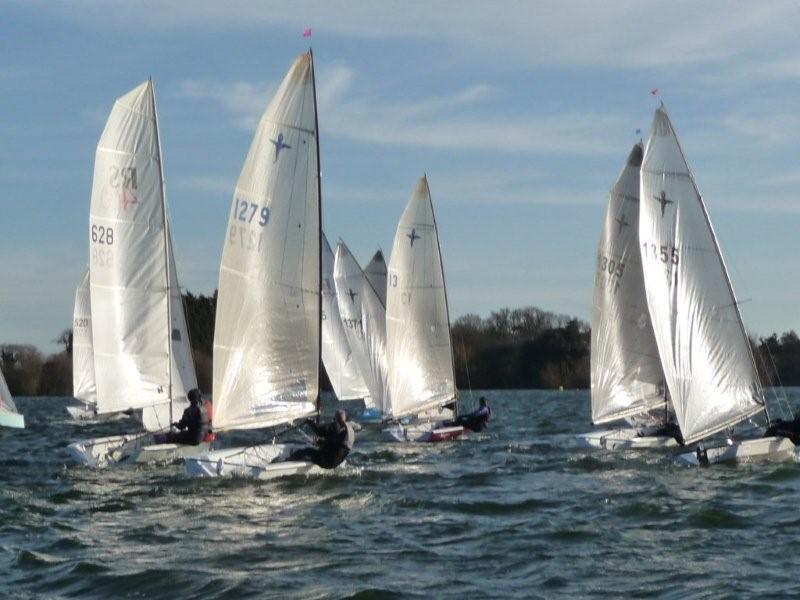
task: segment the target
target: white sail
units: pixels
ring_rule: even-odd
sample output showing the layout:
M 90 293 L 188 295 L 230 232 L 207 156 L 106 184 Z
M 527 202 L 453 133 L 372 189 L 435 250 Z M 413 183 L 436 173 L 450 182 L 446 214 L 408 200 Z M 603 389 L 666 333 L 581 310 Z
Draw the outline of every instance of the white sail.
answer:
M 10 392 L 2 372 L 0 370 L 0 426 L 19 428 L 24 428 L 24 417 L 18 411 Z
M 116 101 L 97 147 L 90 216 L 90 285 L 98 412 L 103 413 L 150 406 L 169 401 L 169 340 L 163 183 L 153 88 L 149 80 Z
M 645 412 L 656 407 L 665 405 L 664 378 L 646 301 L 638 233 L 639 213 L 639 181 L 643 150 L 641 144 L 635 144 L 624 167 L 611 191 L 598 249 L 594 288 L 591 336 L 591 399 L 593 424 L 603 423 Z
M 319 390 L 320 316 L 320 209 L 316 114 L 311 54 L 302 54 L 296 59 L 262 117 L 241 172 L 232 201 L 220 271 L 215 330 L 213 370 L 214 424 L 216 430 L 272 426 L 315 413 Z
M 387 345 L 390 370 L 391 412 L 395 418 L 410 414 L 417 414 L 428 408 L 446 404 L 456 400 L 456 391 L 446 293 L 438 235 L 427 179 L 423 177 L 418 183 L 404 211 L 397 228 L 389 265 L 387 300 Z
M 178 279 L 170 225 L 168 220 L 168 229 L 167 233 L 169 254 L 170 294 L 171 299 L 170 316 L 172 323 L 171 331 L 172 367 L 172 401 L 147 407 L 142 410 L 142 419 L 144 427 L 149 431 L 157 431 L 168 428 L 170 423 L 178 420 L 189 405 L 187 395 L 190 390 L 197 387 L 197 382 L 193 356 L 186 322 L 182 296 Z
M 734 424 L 762 410 L 764 402 L 749 344 L 729 279 L 707 212 L 664 106 L 656 111 L 645 152 L 641 173 L 639 234 L 647 301 L 662 364 L 676 417 L 686 443 L 691 443 Z
M 366 276 L 369 282 L 377 293 L 379 298 L 384 306 L 386 305 L 387 279 L 387 266 L 382 251 L 378 250 L 364 270 Z
M 385 309 L 376 292 L 372 287 L 357 261 L 344 243 L 338 241 L 334 264 L 334 273 L 339 309 L 346 336 L 352 352 L 354 361 L 365 382 L 369 393 L 364 405 L 385 412 L 388 405 L 388 373 L 386 347 Z
M 322 280 L 322 360 L 334 391 L 339 400 L 363 399 L 369 395 L 366 385 L 358 370 L 341 320 L 334 278 L 334 256 L 327 239 L 323 233 L 322 242 L 323 249 L 322 262 L 323 267 Z
M 90 277 L 88 268 L 75 292 L 73 323 L 72 362 L 73 396 L 84 403 L 88 408 L 96 403 L 96 388 L 92 339 L 91 303 L 90 292 Z

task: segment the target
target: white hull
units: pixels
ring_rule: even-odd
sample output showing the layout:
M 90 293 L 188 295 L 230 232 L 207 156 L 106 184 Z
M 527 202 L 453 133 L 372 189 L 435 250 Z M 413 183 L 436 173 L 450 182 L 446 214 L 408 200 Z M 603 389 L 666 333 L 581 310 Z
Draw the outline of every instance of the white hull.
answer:
M 239 477 L 263 480 L 268 480 L 292 475 L 320 473 L 324 470 L 312 463 L 301 461 L 289 461 L 285 460 L 293 451 L 304 446 L 292 444 L 266 444 L 254 446 L 233 448 L 209 452 L 186 458 L 184 462 L 189 475 L 193 477 Z M 283 462 L 271 463 L 275 458 L 282 458 Z
M 577 435 L 576 438 L 583 447 L 611 450 L 626 450 L 649 449 L 668 448 L 677 447 L 678 443 L 673 437 L 663 436 L 640 436 L 638 430 L 634 428 L 595 431 Z
M 12 428 L 19 428 L 21 429 L 25 427 L 24 419 L 23 415 L 19 413 L 7 412 L 2 412 L 0 415 L 0 426 Z
M 466 430 L 460 426 L 451 426 L 445 427 L 433 422 L 425 423 L 413 423 L 405 425 L 398 423 L 393 424 L 381 430 L 382 437 L 387 441 L 419 443 L 449 441 L 461 437 L 466 434 Z
M 795 455 L 795 446 L 788 438 L 778 437 L 767 437 L 763 438 L 743 441 L 719 447 L 709 448 L 706 451 L 709 464 L 760 461 L 784 461 L 793 460 Z M 700 461 L 696 452 L 685 452 L 677 455 L 674 459 L 675 463 L 682 466 L 700 466 Z
M 154 434 L 145 433 L 104 437 L 102 438 L 81 440 L 68 446 L 68 451 L 72 459 L 83 465 L 98 468 L 106 467 L 113 464 L 132 463 L 173 462 L 189 456 L 209 450 L 209 443 L 203 443 L 196 446 L 176 444 L 154 444 Z

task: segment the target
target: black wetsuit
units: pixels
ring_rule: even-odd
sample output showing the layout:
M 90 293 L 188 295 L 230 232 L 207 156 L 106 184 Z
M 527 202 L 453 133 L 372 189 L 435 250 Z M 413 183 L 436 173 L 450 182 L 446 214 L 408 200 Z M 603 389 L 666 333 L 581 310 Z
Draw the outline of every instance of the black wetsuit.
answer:
M 180 432 L 170 432 L 167 436 L 167 441 L 173 443 L 188 445 L 199 445 L 203 440 L 209 429 L 209 420 L 206 411 L 196 404 L 191 404 L 184 412 L 181 419 L 176 425 Z
M 480 432 L 486 429 L 488 422 L 491 417 L 491 409 L 487 404 L 486 406 L 482 406 L 473 412 L 466 415 L 460 416 L 454 421 L 455 424 L 462 426 L 476 432 Z
M 777 436 L 785 437 L 791 440 L 796 445 L 800 444 L 800 415 L 799 415 L 790 421 L 779 419 L 772 422 L 765 432 L 764 437 Z
M 344 461 L 352 448 L 355 440 L 355 432 L 350 422 L 342 425 L 335 421 L 327 425 L 319 425 L 312 421 L 307 421 L 318 437 L 317 447 L 305 447 L 291 454 L 288 460 L 303 461 L 311 462 L 325 469 L 333 469 Z

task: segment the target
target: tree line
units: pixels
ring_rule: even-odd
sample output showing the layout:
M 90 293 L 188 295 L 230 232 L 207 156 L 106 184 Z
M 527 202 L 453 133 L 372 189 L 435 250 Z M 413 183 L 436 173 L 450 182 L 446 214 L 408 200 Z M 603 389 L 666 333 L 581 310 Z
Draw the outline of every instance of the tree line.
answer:
M 503 308 L 484 317 L 470 313 L 457 319 L 451 326 L 457 386 L 461 389 L 525 389 L 588 388 L 590 384 L 590 325 L 574 317 L 545 311 L 535 306 L 515 309 Z M 72 396 L 72 330 L 66 329 L 54 340 L 63 346 L 63 351 L 45 356 L 30 344 L 0 344 L 0 367 L 14 396 Z M 800 386 L 800 339 L 794 330 L 751 341 L 760 377 L 764 385 Z M 187 324 L 192 345 L 199 388 L 205 393 L 211 393 L 214 326 L 217 295 L 216 291 L 211 295 L 195 295 L 187 291 L 183 296 Z M 323 391 L 331 389 L 323 367 L 320 372 Z

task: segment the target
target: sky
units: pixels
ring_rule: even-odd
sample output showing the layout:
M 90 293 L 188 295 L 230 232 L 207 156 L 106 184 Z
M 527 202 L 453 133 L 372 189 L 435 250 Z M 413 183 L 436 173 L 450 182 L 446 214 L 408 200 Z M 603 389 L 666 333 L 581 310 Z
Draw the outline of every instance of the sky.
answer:
M 711 216 L 749 331 L 757 336 L 800 327 L 796 306 L 800 291 L 800 161 L 800 43 L 800 4 L 795 2 L 685 1 L 456 2 L 335 0 L 286 2 L 197 0 L 193 2 L 0 0 L 0 343 L 32 343 L 46 353 L 58 350 L 54 338 L 71 323 L 74 291 L 88 262 L 88 216 L 95 147 L 115 98 L 152 76 L 155 81 L 169 206 L 181 287 L 198 294 L 214 291 L 233 189 L 259 117 L 295 56 L 313 45 L 318 88 L 324 229 L 330 240 L 343 239 L 364 264 L 379 246 L 389 253 L 397 222 L 419 176 L 427 173 L 437 216 L 452 320 L 464 314 L 532 305 L 589 320 L 597 245 L 608 193 L 641 129 L 646 134 L 659 101 L 665 102 Z M 301 35 L 306 26 L 314 31 L 310 41 Z

